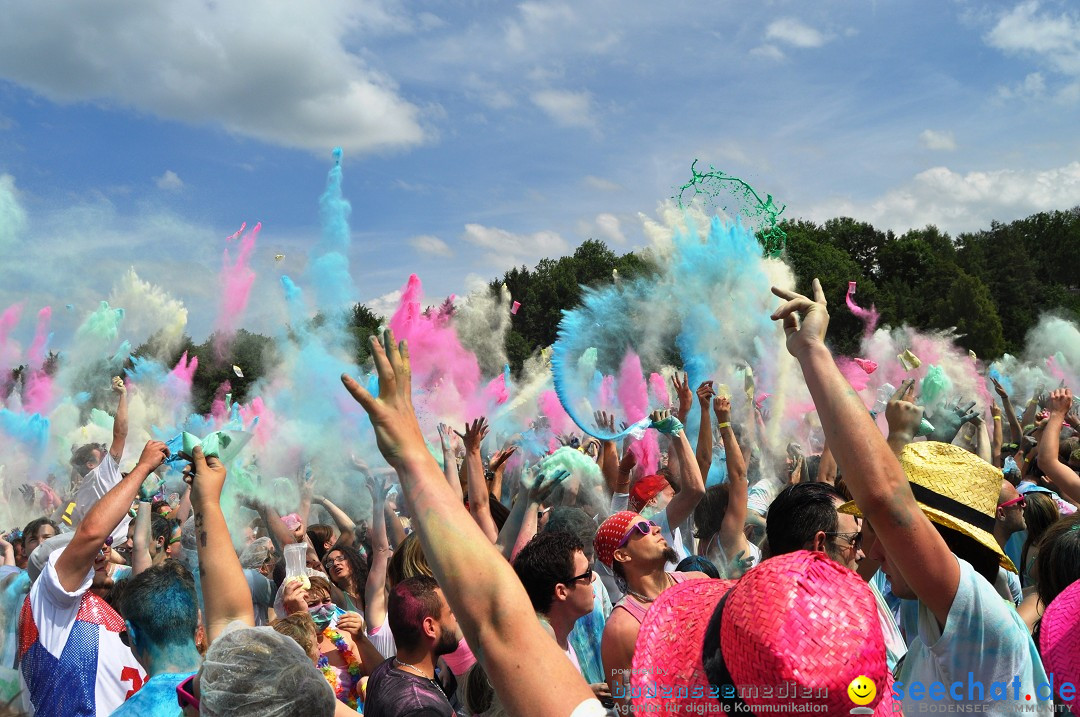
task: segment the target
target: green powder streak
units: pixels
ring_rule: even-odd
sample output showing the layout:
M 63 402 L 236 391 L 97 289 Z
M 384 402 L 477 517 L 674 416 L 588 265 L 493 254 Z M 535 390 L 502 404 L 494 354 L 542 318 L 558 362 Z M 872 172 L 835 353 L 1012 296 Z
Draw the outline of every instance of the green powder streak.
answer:
M 683 209 L 700 196 L 704 198 L 707 211 L 714 212 L 717 205 L 730 215 L 737 214 L 753 224 L 764 255 L 775 258 L 781 255 L 786 245 L 787 235 L 777 221 L 787 205 L 777 207 L 771 194 L 762 200 L 759 194 L 743 180 L 720 171 L 710 165 L 709 170 L 704 172 L 696 170 L 697 158 L 691 165 L 692 179 L 680 187 L 674 198 Z M 734 196 L 740 205 L 737 212 L 728 211 L 727 198 Z M 684 199 L 691 190 L 689 197 Z

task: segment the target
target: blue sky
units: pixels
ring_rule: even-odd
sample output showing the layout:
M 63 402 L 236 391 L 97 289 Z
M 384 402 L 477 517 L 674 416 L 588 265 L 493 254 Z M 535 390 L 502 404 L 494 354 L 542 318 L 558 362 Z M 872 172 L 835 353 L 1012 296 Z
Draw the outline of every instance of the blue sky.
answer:
M 566 253 L 591 236 L 623 252 L 647 244 L 642 222 L 687 179 L 693 158 L 741 178 L 787 205 L 786 216 L 820 220 L 847 214 L 898 231 L 933 223 L 953 234 L 1080 203 L 1080 12 L 1072 2 L 913 0 L 787 2 L 549 2 L 325 0 L 316 3 L 95 0 L 61 4 L 11 0 L 0 28 L 0 305 L 26 301 L 20 336 L 32 332 L 32 312 L 50 303 L 61 335 L 105 297 L 128 267 L 188 306 L 188 332 L 201 340 L 215 319 L 224 238 L 246 223 L 263 222 L 253 265 L 258 274 L 244 325 L 270 332 L 285 319 L 277 277 L 301 274 L 319 233 L 317 205 L 335 145 L 344 147 L 344 193 L 353 205 L 350 263 L 358 299 L 388 312 L 411 271 L 420 274 L 430 298 L 465 291 L 471 280 L 493 278 L 510 266 Z

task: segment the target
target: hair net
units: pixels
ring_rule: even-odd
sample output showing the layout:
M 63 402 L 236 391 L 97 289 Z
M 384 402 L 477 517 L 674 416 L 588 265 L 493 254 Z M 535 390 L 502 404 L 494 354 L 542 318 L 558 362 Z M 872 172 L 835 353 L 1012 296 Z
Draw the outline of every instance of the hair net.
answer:
M 244 569 L 253 569 L 257 570 L 263 566 L 273 549 L 273 545 L 270 537 L 263 537 L 255 540 L 244 549 L 239 558 L 241 564 Z
M 204 659 L 200 680 L 200 713 L 209 717 L 240 715 L 255 717 L 331 717 L 335 710 L 335 696 L 324 676 L 294 640 L 268 627 L 248 627 L 235 621 L 213 642 Z

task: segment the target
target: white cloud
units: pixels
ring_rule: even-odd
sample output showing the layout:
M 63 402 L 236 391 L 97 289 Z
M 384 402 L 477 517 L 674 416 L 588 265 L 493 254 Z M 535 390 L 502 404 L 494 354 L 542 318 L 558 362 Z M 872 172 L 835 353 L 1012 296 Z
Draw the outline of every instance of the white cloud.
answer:
M 584 183 L 589 187 L 595 189 L 608 192 L 625 191 L 623 186 L 609 180 L 591 175 L 587 175 L 584 179 Z
M 453 252 L 447 243 L 437 237 L 430 235 L 421 235 L 413 237 L 408 240 L 409 244 L 422 254 L 434 256 L 449 257 L 453 256 Z
M 984 38 L 988 44 L 1007 53 L 1033 55 L 1041 59 L 1058 72 L 1069 75 L 1080 75 L 1080 17 L 1065 12 L 1058 16 L 1039 12 L 1040 4 L 1035 0 L 1029 0 L 1020 4 L 1000 17 L 997 23 Z
M 592 115 L 592 99 L 590 93 L 553 90 L 541 90 L 532 94 L 531 98 L 533 102 L 558 124 L 565 127 L 583 127 L 590 128 L 595 126 L 595 121 Z
M 620 221 L 615 215 L 608 213 L 600 213 L 592 222 L 584 221 L 580 223 L 578 228 L 581 235 L 616 244 L 625 244 L 627 240 L 622 230 Z
M 177 174 L 171 170 L 166 170 L 161 176 L 156 178 L 155 182 L 158 188 L 169 191 L 177 191 L 183 188 L 184 184 Z
M 815 48 L 823 46 L 829 39 L 819 31 L 806 25 L 795 18 L 786 17 L 775 20 L 766 29 L 766 40 L 785 43 L 798 48 Z
M 764 44 L 750 50 L 750 55 L 756 57 L 773 61 L 781 61 L 785 59 L 784 52 L 774 45 L 768 44 Z
M 383 317 L 388 320 L 398 308 L 402 294 L 402 290 L 395 290 L 364 302 L 363 303 L 377 315 Z
M 0 249 L 13 250 L 26 227 L 27 219 L 25 211 L 20 203 L 14 177 L 8 174 L 0 174 Z
M 1002 86 L 998 88 L 998 93 L 1001 98 L 1006 99 L 1018 98 L 1027 99 L 1040 97 L 1046 92 L 1046 85 L 1043 75 L 1038 72 L 1027 74 L 1023 81 L 1013 86 Z
M 327 0 L 315 4 L 269 3 L 248 0 L 220 3 L 186 0 L 169 3 L 137 3 L 120 6 L 110 0 L 88 0 L 77 5 L 61 7 L 46 3 L 17 3 L 5 8 L 4 22 L 0 24 L 0 76 L 62 103 L 93 101 L 115 106 L 129 106 L 163 118 L 198 124 L 215 122 L 230 131 L 280 145 L 322 151 L 338 145 L 349 151 L 366 152 L 413 146 L 425 140 L 418 108 L 398 95 L 394 82 L 344 47 L 345 38 L 382 30 L 402 31 L 401 22 L 384 11 L 376 0 L 358 3 L 343 0 Z
M 1021 218 L 1037 212 L 1058 210 L 1080 205 L 1080 160 L 1061 167 L 1044 170 L 994 170 L 961 174 L 944 167 L 935 167 L 919 173 L 908 183 L 868 202 L 842 200 L 827 202 L 813 209 L 809 214 L 818 221 L 838 216 L 850 216 L 870 222 L 881 229 L 890 229 L 899 232 L 932 224 L 953 234 L 987 228 L 993 220 L 1005 222 Z
M 954 151 L 957 147 L 953 133 L 946 131 L 938 131 L 927 129 L 922 132 L 919 136 L 920 142 L 925 149 L 937 150 Z
M 531 234 L 516 234 L 503 229 L 475 224 L 466 224 L 463 240 L 489 251 L 486 256 L 489 262 L 502 270 L 520 264 L 529 264 L 541 258 L 562 256 L 570 249 L 569 245 L 558 233 L 547 231 L 536 232 Z

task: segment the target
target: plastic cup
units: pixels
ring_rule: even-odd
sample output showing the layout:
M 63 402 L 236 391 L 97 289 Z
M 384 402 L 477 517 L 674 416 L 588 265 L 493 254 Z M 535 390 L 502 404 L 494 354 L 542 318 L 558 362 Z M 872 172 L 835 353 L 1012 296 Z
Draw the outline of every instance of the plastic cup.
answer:
M 307 575 L 306 570 L 306 561 L 307 543 L 296 543 L 285 546 L 283 551 L 286 565 L 286 580 L 292 577 L 303 577 Z

